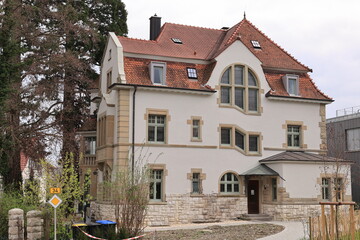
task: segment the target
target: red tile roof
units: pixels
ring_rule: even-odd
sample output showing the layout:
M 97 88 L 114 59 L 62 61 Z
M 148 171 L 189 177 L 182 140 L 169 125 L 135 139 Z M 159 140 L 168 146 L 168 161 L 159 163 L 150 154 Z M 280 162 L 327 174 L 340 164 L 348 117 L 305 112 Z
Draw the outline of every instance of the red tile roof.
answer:
M 235 41 L 241 41 L 262 63 L 266 78 L 272 90 L 266 95 L 277 96 L 285 96 L 290 97 L 284 88 L 281 77 L 286 72 L 300 75 L 300 97 L 304 98 L 324 100 L 332 100 L 320 91 L 305 72 L 311 72 L 312 70 L 301 63 L 279 46 L 258 29 L 250 22 L 245 17 L 242 21 L 227 30 L 221 30 L 197 27 L 168 23 L 164 24 L 159 35 L 155 41 L 135 39 L 120 36 L 118 37 L 123 47 L 124 52 L 131 53 L 176 58 L 180 58 L 177 62 L 167 62 L 167 73 L 166 80 L 167 87 L 196 89 L 199 90 L 206 89 L 205 85 L 211 74 L 215 64 L 190 64 L 181 62 L 181 58 L 189 59 L 203 60 L 214 62 L 213 60 Z M 128 84 L 152 85 L 148 68 L 148 64 L 152 61 L 147 59 L 124 57 L 125 72 Z M 197 68 L 199 76 L 199 81 L 189 80 L 186 74 L 186 67 L 193 67 Z M 252 46 L 251 39 L 260 42 L 261 48 L 257 49 Z M 183 44 L 176 44 L 170 38 L 177 38 L 181 40 Z M 269 71 L 278 71 L 270 74 Z
M 215 63 L 206 65 L 204 64 L 194 64 L 178 62 L 174 62 L 166 61 L 166 87 L 175 88 L 180 88 L 202 90 L 213 90 L 208 86 L 204 86 L 208 80 L 215 65 Z M 133 58 L 125 57 L 124 62 L 126 78 L 128 84 L 144 85 L 148 86 L 153 85 L 150 78 L 149 67 L 148 67 L 151 61 L 156 61 L 156 60 L 137 58 Z M 196 68 L 197 70 L 198 79 L 188 79 L 186 67 Z
M 299 77 L 299 96 L 291 96 L 294 98 L 303 98 L 320 100 L 331 101 L 332 99 L 320 91 L 317 87 L 313 82 L 309 75 L 305 73 L 301 73 L 303 74 L 297 74 Z M 266 72 L 265 71 L 265 76 L 269 85 L 271 89 L 267 94 L 267 96 L 280 96 L 278 97 L 287 96 L 291 97 L 290 96 L 286 90 L 283 84 L 282 78 L 285 74 L 286 73 Z

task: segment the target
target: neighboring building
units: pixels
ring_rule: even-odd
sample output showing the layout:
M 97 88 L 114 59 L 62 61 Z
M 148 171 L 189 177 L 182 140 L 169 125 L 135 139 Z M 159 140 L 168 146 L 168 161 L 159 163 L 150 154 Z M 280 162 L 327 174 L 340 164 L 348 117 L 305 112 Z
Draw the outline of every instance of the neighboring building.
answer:
M 335 189 L 332 185 L 335 175 L 323 168 L 338 162 L 335 158 L 326 157 L 326 127 L 325 106 L 333 101 L 316 87 L 309 75 L 312 70 L 298 61 L 259 30 L 245 18 L 231 28 L 213 29 L 166 23 L 160 28 L 160 18 L 154 15 L 151 19 L 150 41 L 117 36 L 110 32 L 102 60 L 97 118 L 96 159 L 99 181 L 110 180 L 119 169 L 131 167 L 131 154 L 134 150 L 136 161 L 142 149 L 151 154 L 148 164 L 152 173 L 147 221 L 151 225 L 164 225 L 178 223 L 216 221 L 235 218 L 243 214 L 261 213 L 271 215 L 276 219 L 293 219 L 307 216 L 319 210 L 318 201 L 331 201 L 337 196 L 346 201 L 351 200 L 351 189 Z M 113 218 L 110 206 L 102 196 L 92 206 L 99 219 Z M 335 181 L 350 182 L 345 170 Z M 343 161 L 348 170 L 349 162 Z
M 352 184 L 351 184 L 353 200 L 360 204 L 360 183 L 359 185 L 360 175 L 360 106 L 358 106 L 337 111 L 337 117 L 327 119 L 327 129 L 328 155 L 333 157 L 346 159 L 355 162 L 351 168 Z

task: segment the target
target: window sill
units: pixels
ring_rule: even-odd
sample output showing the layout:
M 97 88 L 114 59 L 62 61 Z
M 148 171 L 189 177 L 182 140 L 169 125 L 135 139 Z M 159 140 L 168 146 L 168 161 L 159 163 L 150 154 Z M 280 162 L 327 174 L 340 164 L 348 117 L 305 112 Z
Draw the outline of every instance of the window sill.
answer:
M 167 205 L 167 202 L 165 201 L 153 201 L 149 200 L 148 205 Z
M 261 115 L 260 111 L 246 111 L 239 107 L 232 105 L 233 104 L 220 103 L 219 106 L 221 108 L 232 108 L 246 115 L 248 115 L 261 116 Z
M 204 197 L 205 195 L 201 193 L 190 193 L 190 197 Z
M 192 137 L 191 142 L 202 142 L 202 139 L 199 139 L 193 138 Z
M 239 193 L 237 194 L 238 193 L 228 194 L 224 193 L 220 193 L 219 192 L 218 197 L 242 197 L 246 196 Z

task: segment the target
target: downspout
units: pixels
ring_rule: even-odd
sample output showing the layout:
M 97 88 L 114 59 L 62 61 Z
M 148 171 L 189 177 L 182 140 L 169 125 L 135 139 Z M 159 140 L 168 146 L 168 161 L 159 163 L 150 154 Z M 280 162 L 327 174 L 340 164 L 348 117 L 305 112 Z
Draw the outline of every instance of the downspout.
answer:
M 135 142 L 135 105 L 137 86 L 134 86 L 133 98 L 132 113 L 132 184 L 134 184 L 134 164 L 135 158 L 134 154 Z

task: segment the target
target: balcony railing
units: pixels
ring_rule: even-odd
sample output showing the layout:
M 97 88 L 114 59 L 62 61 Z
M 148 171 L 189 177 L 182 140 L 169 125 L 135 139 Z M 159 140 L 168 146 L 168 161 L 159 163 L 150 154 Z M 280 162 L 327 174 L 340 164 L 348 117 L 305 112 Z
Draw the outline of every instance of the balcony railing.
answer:
M 84 155 L 82 163 L 82 165 L 91 166 L 95 166 L 96 164 L 96 155 Z
M 349 115 L 360 113 L 360 106 L 354 106 L 356 107 L 351 107 L 343 109 L 337 110 L 336 111 L 336 115 L 337 117 Z

